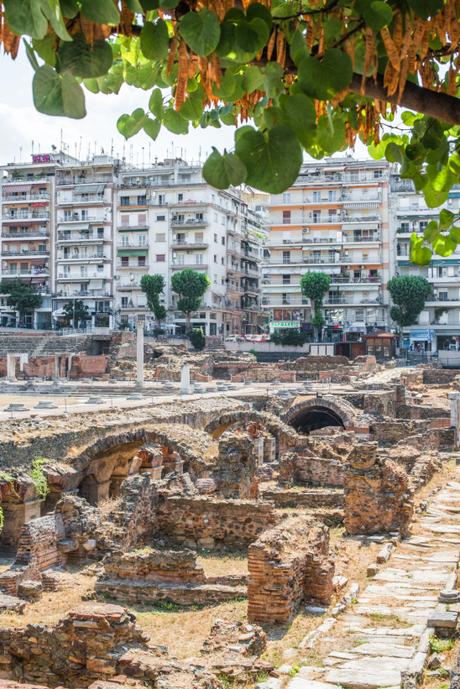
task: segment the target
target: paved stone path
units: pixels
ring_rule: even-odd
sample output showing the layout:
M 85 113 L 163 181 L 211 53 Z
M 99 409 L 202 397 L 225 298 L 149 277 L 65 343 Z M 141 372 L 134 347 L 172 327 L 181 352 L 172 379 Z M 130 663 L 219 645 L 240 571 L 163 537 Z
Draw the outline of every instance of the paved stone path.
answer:
M 429 653 L 429 639 L 435 632 L 434 626 L 455 625 L 460 605 L 439 603 L 439 592 L 457 588 L 457 567 L 460 557 L 460 482 L 451 481 L 432 497 L 426 513 L 421 517 L 416 534 L 396 546 L 391 557 L 341 615 L 324 619 L 321 625 L 321 634 L 310 634 L 301 642 L 298 658 L 288 660 L 301 669 L 294 677 L 288 675 L 289 667 L 285 667 L 286 674 L 257 685 L 259 689 L 354 689 L 400 688 L 403 672 L 416 677 L 422 672 Z M 311 665 L 311 648 L 315 651 L 319 664 L 315 666 Z M 304 653 L 310 648 L 310 661 Z M 455 475 L 460 480 L 460 468 Z

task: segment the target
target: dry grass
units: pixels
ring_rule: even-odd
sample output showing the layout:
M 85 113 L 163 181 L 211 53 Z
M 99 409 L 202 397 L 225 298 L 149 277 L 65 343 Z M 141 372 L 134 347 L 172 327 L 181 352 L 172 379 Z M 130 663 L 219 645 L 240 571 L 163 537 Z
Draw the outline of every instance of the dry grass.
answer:
M 170 654 L 182 659 L 198 654 L 205 640 L 209 634 L 213 623 L 217 619 L 232 621 L 244 621 L 246 617 L 247 601 L 233 601 L 202 609 L 190 609 L 174 611 L 147 610 L 143 607 L 133 607 L 129 609 L 137 616 L 138 625 L 150 635 L 151 642 L 155 644 L 166 645 Z
M 37 624 L 54 625 L 66 615 L 66 613 L 80 604 L 84 595 L 93 591 L 95 582 L 95 577 L 77 573 L 72 576 L 72 586 L 59 591 L 45 593 L 38 602 L 28 604 L 26 608 L 25 614 L 5 612 L 0 614 L 0 628 L 5 627 L 24 627 L 28 624 Z
M 197 564 L 203 567 L 206 576 L 242 575 L 247 575 L 248 571 L 247 566 L 247 554 L 242 552 L 219 554 L 201 551 L 197 559 Z

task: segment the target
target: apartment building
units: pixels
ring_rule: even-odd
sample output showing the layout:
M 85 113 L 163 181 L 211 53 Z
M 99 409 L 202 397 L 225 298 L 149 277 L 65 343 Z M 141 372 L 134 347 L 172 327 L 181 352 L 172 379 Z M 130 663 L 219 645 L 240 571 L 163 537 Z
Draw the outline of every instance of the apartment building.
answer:
M 260 306 L 260 266 L 262 258 L 262 242 L 265 236 L 263 223 L 259 215 L 252 211 L 237 191 L 218 191 L 206 184 L 202 177 L 200 165 L 189 165 L 179 158 L 159 163 L 146 170 L 123 170 L 120 175 L 118 193 L 116 231 L 116 310 L 121 323 L 132 324 L 138 313 L 146 313 L 148 322 L 154 327 L 154 319 L 147 309 L 145 296 L 139 287 L 142 274 L 162 274 L 166 287 L 162 302 L 170 310 L 167 321 L 171 327 L 182 329 L 185 325 L 184 315 L 177 310 L 177 295 L 171 291 L 171 280 L 174 272 L 190 268 L 209 275 L 210 285 L 203 299 L 203 306 L 192 321 L 194 327 L 201 327 L 209 336 L 245 332 L 257 332 L 263 322 L 264 316 Z
M 55 170 L 67 157 L 61 154 L 32 155 L 32 163 L 11 164 L 1 167 L 0 184 L 1 225 L 0 242 L 1 263 L 0 276 L 2 281 L 6 282 L 18 279 L 34 287 L 42 296 L 42 305 L 33 315 L 27 316 L 25 325 L 38 328 L 50 328 L 52 320 L 52 304 L 51 295 L 53 290 L 54 272 L 52 235 L 54 226 Z M 6 304 L 7 298 L 3 294 L 0 298 L 0 323 L 4 326 L 15 322 L 17 314 Z
M 114 254 L 113 249 L 116 194 L 115 190 L 117 165 L 108 156 L 95 156 L 91 163 L 75 163 L 56 168 L 55 178 L 56 201 L 54 247 L 55 280 L 53 299 L 55 317 L 60 315 L 65 304 L 81 300 L 86 305 L 94 326 L 113 327 L 114 291 Z
M 460 247 L 449 257 L 434 255 L 429 265 L 422 267 L 413 264 L 409 257 L 411 232 L 422 233 L 430 221 L 439 219 L 440 208 L 430 209 L 426 205 L 422 194 L 416 192 L 411 181 L 400 178 L 396 170 L 393 170 L 390 178 L 391 194 L 390 198 L 395 269 L 396 275 L 423 275 L 433 286 L 433 297 L 426 304 L 426 309 L 420 314 L 418 325 L 403 331 L 407 336 L 407 344 L 419 343 L 424 349 L 433 351 L 437 348 L 447 347 L 453 340 L 460 340 Z M 460 214 L 460 185 L 452 189 L 446 202 L 443 207 L 456 214 Z
M 357 161 L 348 157 L 304 164 L 294 185 L 285 193 L 272 196 L 269 203 L 270 229 L 263 267 L 263 303 L 273 327 L 280 325 L 295 327 L 310 322 L 313 306 L 301 294 L 300 279 L 306 272 L 321 271 L 331 276 L 331 288 L 324 300 L 324 308 L 327 325 L 337 333 L 367 324 L 381 326 L 388 325 L 389 296 L 385 287 L 391 275 L 391 243 L 389 221 L 389 168 L 385 162 Z
M 140 288 L 141 275 L 158 273 L 164 276 L 166 288 L 162 300 L 168 311 L 167 323 L 171 331 L 183 329 L 185 318 L 177 309 L 177 296 L 170 290 L 173 272 L 189 267 L 206 273 L 211 281 L 203 300 L 203 307 L 193 320 L 193 326 L 202 327 L 208 336 L 259 331 L 265 318 L 260 302 L 260 270 L 265 229 L 261 215 L 253 210 L 240 191 L 217 191 L 203 181 L 200 165 L 189 165 L 181 159 L 167 160 L 145 170 L 133 169 L 102 154 L 85 163 L 62 153 L 34 156 L 31 164 L 4 165 L 0 181 L 1 251 L 1 280 L 19 278 L 40 290 L 43 296 L 42 306 L 28 320 L 28 327 L 50 328 L 65 314 L 64 305 L 78 301 L 87 305 L 93 326 L 133 326 L 137 315 L 145 314 L 148 326 L 155 327 L 154 318 L 147 308 L 145 295 Z M 0 324 L 15 324 L 16 316 L 6 304 L 6 295 L 0 297 Z

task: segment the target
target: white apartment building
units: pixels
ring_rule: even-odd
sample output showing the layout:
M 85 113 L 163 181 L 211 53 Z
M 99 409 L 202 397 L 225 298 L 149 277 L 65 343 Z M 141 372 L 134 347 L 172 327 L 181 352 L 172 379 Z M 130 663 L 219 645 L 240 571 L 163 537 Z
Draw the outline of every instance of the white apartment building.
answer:
M 208 274 L 210 281 L 209 288 L 204 296 L 202 309 L 192 319 L 193 326 L 202 328 L 210 336 L 246 332 L 257 332 L 263 321 L 259 295 L 259 276 L 264 228 L 260 216 L 249 210 L 248 205 L 237 191 L 218 191 L 205 184 L 201 174 L 201 166 L 186 164 L 182 159 L 166 160 L 146 170 L 125 170 L 120 175 L 118 194 L 116 232 L 116 312 L 121 323 L 132 324 L 137 314 L 145 312 L 153 328 L 155 319 L 147 310 L 145 296 L 140 288 L 140 280 L 143 274 L 162 274 L 166 286 L 162 303 L 170 309 L 168 321 L 181 329 L 185 324 L 184 314 L 176 310 L 177 296 L 171 289 L 171 278 L 175 272 L 188 268 Z
M 460 338 L 460 247 L 450 257 L 442 257 L 434 254 L 430 264 L 424 267 L 414 265 L 409 258 L 411 232 L 422 233 L 430 221 L 439 219 L 440 208 L 430 209 L 426 205 L 422 194 L 416 192 L 411 181 L 401 179 L 395 170 L 391 175 L 391 192 L 390 199 L 392 222 L 393 250 L 395 257 L 395 275 L 423 275 L 433 285 L 433 298 L 426 303 L 426 308 L 420 315 L 417 326 L 404 329 L 409 345 L 417 341 L 423 348 L 433 351 L 437 348 L 447 347 L 449 343 Z M 456 214 L 460 213 L 460 187 L 454 187 L 443 207 Z
M 113 327 L 113 314 L 114 300 L 113 296 L 114 260 L 113 246 L 116 193 L 114 191 L 116 181 L 114 163 L 111 158 L 103 156 L 95 156 L 91 163 L 78 163 L 64 166 L 56 169 L 56 204 L 54 246 L 55 279 L 54 300 L 54 314 L 59 315 L 64 304 L 79 300 L 83 301 L 92 317 L 92 321 L 95 326 Z
M 385 287 L 391 275 L 391 244 L 389 220 L 389 168 L 385 162 L 357 161 L 347 157 L 304 164 L 294 185 L 283 194 L 272 195 L 269 203 L 270 229 L 263 267 L 263 303 L 272 326 L 297 327 L 309 322 L 312 315 L 312 305 L 301 295 L 300 280 L 303 274 L 314 271 L 326 272 L 331 278 L 331 287 L 323 302 L 327 326 L 339 333 L 364 324 L 383 326 L 388 324 L 389 295 Z
M 239 190 L 217 191 L 203 181 L 200 165 L 189 165 L 181 159 L 167 160 L 144 170 L 131 169 L 107 156 L 95 156 L 91 161 L 82 162 L 63 154 L 35 155 L 34 162 L 4 166 L 0 181 L 1 251 L 1 280 L 19 277 L 39 289 L 43 296 L 43 304 L 28 321 L 28 327 L 51 327 L 64 315 L 63 306 L 80 300 L 87 306 L 93 326 L 133 326 L 137 315 L 145 313 L 148 326 L 155 327 L 154 318 L 147 308 L 145 295 L 140 288 L 141 275 L 160 273 L 166 281 L 162 301 L 168 310 L 167 320 L 172 331 L 185 325 L 184 316 L 177 309 L 177 296 L 171 291 L 171 278 L 175 272 L 187 267 L 204 272 L 209 276 L 210 285 L 203 299 L 203 306 L 192 321 L 210 336 L 259 331 L 265 319 L 260 304 L 260 270 L 265 229 L 261 215 L 253 211 Z M 15 324 L 16 316 L 6 304 L 6 296 L 0 297 L 0 325 Z

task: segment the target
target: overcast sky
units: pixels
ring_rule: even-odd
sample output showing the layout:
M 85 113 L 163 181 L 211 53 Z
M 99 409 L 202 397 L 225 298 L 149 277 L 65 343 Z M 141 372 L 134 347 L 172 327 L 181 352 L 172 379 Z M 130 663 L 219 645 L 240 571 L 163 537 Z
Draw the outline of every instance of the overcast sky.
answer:
M 118 95 L 93 94 L 85 90 L 88 116 L 81 120 L 53 117 L 40 114 L 34 108 L 31 87 L 33 72 L 22 48 L 16 61 L 2 54 L 0 58 L 0 130 L 1 134 L 0 163 L 30 161 L 33 146 L 34 153 L 50 151 L 52 145 L 61 148 L 61 140 L 70 155 L 86 159 L 89 153 L 100 153 L 102 148 L 107 155 L 113 152 L 115 157 L 125 157 L 127 161 L 140 166 L 154 160 L 173 156 L 181 156 L 190 162 L 199 160 L 204 161 L 214 145 L 220 150 L 233 147 L 233 127 L 223 126 L 219 130 L 212 127 L 205 129 L 191 129 L 187 136 L 176 136 L 163 129 L 155 142 L 141 133 L 126 142 L 116 129 L 116 122 L 119 116 L 125 112 L 131 113 L 137 106 L 147 109 L 149 93 L 124 85 Z M 361 144 L 356 151 L 356 157 L 367 157 L 365 149 Z

